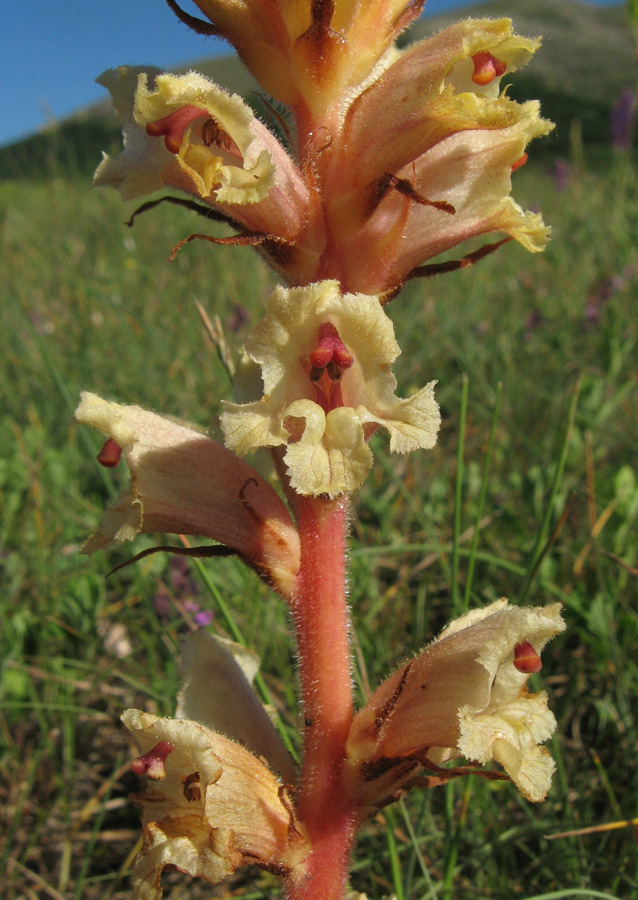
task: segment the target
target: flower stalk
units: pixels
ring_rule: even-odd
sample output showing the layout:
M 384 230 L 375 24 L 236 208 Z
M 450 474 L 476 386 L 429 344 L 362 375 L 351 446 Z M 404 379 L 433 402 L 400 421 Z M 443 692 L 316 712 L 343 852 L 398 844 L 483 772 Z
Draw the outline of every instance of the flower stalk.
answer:
M 338 900 L 343 896 L 347 878 L 347 863 L 354 832 L 355 812 L 354 799 L 347 789 L 345 779 L 345 747 L 353 716 L 353 706 L 349 636 L 349 615 L 346 592 L 346 546 L 348 522 L 348 499 L 331 500 L 302 497 L 297 506 L 301 554 L 299 590 L 292 603 L 297 643 L 304 721 L 304 757 L 298 808 L 314 849 L 308 863 L 308 878 L 299 884 L 289 884 L 287 888 L 290 900 L 309 900 L 321 897 L 327 900 Z

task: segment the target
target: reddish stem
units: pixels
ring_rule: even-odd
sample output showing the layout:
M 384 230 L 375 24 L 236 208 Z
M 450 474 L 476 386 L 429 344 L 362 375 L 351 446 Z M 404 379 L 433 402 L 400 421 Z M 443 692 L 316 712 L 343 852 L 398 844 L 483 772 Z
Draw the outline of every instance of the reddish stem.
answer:
M 345 745 L 353 714 L 349 637 L 349 618 L 346 597 L 347 500 L 342 498 L 333 501 L 299 497 L 297 504 L 297 521 L 301 542 L 300 588 L 293 603 L 305 721 L 304 764 L 298 806 L 300 817 L 308 830 L 313 849 L 308 866 L 308 877 L 301 882 L 287 883 L 286 894 L 289 900 L 342 900 L 347 882 L 347 865 L 354 832 L 355 807 L 344 780 Z

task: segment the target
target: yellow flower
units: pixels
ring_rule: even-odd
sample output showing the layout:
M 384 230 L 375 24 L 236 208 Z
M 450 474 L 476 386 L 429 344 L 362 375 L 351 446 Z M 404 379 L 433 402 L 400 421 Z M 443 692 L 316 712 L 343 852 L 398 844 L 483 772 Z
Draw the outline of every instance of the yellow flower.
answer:
M 302 226 L 308 191 L 295 165 L 275 138 L 238 95 L 225 92 L 211 81 L 194 72 L 179 76 L 126 67 L 104 73 L 98 80 L 111 92 L 115 109 L 123 124 L 124 150 L 116 158 L 105 157 L 95 173 L 94 185 L 118 187 L 124 199 L 132 199 L 169 187 L 185 192 L 217 208 L 235 222 L 254 230 L 271 229 L 281 238 L 289 237 Z
M 248 356 L 261 367 L 265 395 L 259 400 L 242 404 L 226 403 L 221 419 L 227 447 L 242 455 L 261 447 L 286 446 L 284 458 L 293 489 L 302 494 L 335 496 L 360 486 L 372 464 L 372 455 L 367 440 L 379 426 L 390 431 L 390 451 L 402 453 L 435 446 L 441 416 L 433 395 L 433 382 L 406 400 L 395 397 L 396 382 L 390 367 L 400 353 L 391 324 L 377 298 L 361 294 L 342 294 L 338 282 L 327 281 L 301 288 L 277 288 L 268 300 L 266 315 L 247 337 L 245 346 Z
M 243 866 L 254 864 L 281 875 L 302 877 L 310 846 L 302 825 L 297 820 L 292 799 L 294 768 L 276 732 L 253 693 L 245 669 L 254 672 L 255 662 L 247 658 L 247 652 L 201 631 L 185 639 L 185 677 L 175 718 L 163 718 L 135 709 L 127 710 L 121 718 L 137 742 L 141 754 L 132 763 L 133 772 L 147 775 L 150 782 L 146 792 L 136 798 L 142 807 L 143 847 L 133 867 L 133 900 L 158 900 L 162 895 L 161 874 L 169 866 L 216 884 Z M 285 781 L 275 774 L 279 770 Z
M 132 484 L 106 512 L 101 529 L 84 543 L 83 552 L 90 553 L 103 549 L 117 541 L 131 540 L 140 532 L 199 535 L 213 539 L 233 549 L 285 596 L 294 585 L 299 566 L 299 538 L 288 512 L 276 493 L 253 468 L 240 460 L 220 444 L 198 431 L 135 406 L 126 406 L 107 401 L 84 392 L 76 414 L 77 421 L 98 428 L 109 440 L 104 450 L 115 449 L 115 462 L 120 451 L 131 472 Z
M 537 746 L 550 738 L 556 725 L 544 692 L 530 695 L 525 686 L 529 674 L 540 669 L 540 653 L 548 640 L 565 629 L 558 603 L 544 608 L 526 609 L 508 606 L 507 600 L 499 600 L 486 608 L 470 612 L 451 623 L 432 644 L 388 678 L 354 719 L 347 745 L 351 767 L 360 774 L 363 803 L 377 804 L 415 777 L 415 770 L 430 763 L 437 765 L 460 756 L 484 765 L 493 759 L 501 764 L 523 795 L 534 802 L 546 798 L 555 764 L 545 749 Z

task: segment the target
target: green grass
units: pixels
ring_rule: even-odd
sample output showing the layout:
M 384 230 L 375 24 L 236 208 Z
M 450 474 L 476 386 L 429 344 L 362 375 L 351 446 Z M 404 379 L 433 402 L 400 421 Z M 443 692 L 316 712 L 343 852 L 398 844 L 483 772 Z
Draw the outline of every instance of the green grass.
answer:
M 517 199 L 541 206 L 555 239 L 545 255 L 533 257 L 510 244 L 472 270 L 411 285 L 389 307 L 403 352 L 396 369 L 403 394 L 435 378 L 444 419 L 438 446 L 431 452 L 393 458 L 375 437 L 376 465 L 357 501 L 351 563 L 351 598 L 356 639 L 355 674 L 359 697 L 440 629 L 456 604 L 482 605 L 502 595 L 532 603 L 563 601 L 569 630 L 547 648 L 534 687 L 548 689 L 559 724 L 551 749 L 559 768 L 547 803 L 532 807 L 507 783 L 475 781 L 409 796 L 364 827 L 353 863 L 353 886 L 371 897 L 498 900 L 638 895 L 638 851 L 631 827 L 548 841 L 548 835 L 637 817 L 638 477 L 637 288 L 638 284 L 638 193 L 632 173 L 621 165 L 590 164 L 586 152 L 562 194 L 547 171 L 530 165 L 516 175 Z M 170 266 L 163 262 L 174 242 L 202 226 L 181 209 L 161 208 L 125 228 L 128 214 L 114 192 L 89 192 L 85 183 L 52 179 L 46 183 L 4 182 L 0 187 L 2 275 L 0 521 L 0 894 L 7 900 L 36 897 L 94 900 L 129 897 L 127 873 L 139 829 L 135 807 L 126 798 L 138 786 L 127 765 L 131 750 L 117 716 L 130 705 L 172 714 L 177 683 L 177 638 L 184 625 L 178 602 L 193 598 L 216 612 L 213 630 L 230 631 L 215 597 L 222 597 L 244 639 L 262 656 L 265 681 L 295 742 L 297 726 L 295 664 L 286 611 L 251 574 L 230 559 L 204 563 L 209 587 L 191 565 L 192 584 L 175 591 L 176 569 L 164 555 L 152 556 L 105 579 L 110 567 L 132 555 L 131 547 L 88 559 L 77 552 L 125 475 L 105 472 L 92 459 L 100 440 L 73 423 L 72 411 L 82 388 L 211 426 L 229 387 L 224 369 L 202 330 L 195 300 L 227 323 L 239 303 L 255 324 L 274 279 L 251 251 L 190 244 Z M 212 890 L 171 875 L 166 897 L 275 897 L 274 878 L 246 870 L 233 882 Z M 617 278 L 596 324 L 586 324 L 584 310 L 605 279 Z M 463 453 L 457 454 L 463 379 L 468 378 Z M 152 604 L 159 591 L 173 603 L 173 613 L 160 622 Z M 118 629 L 130 651 L 120 656 L 111 648 Z M 226 333 L 235 350 L 248 326 Z M 135 551 L 155 543 L 151 536 L 136 541 Z

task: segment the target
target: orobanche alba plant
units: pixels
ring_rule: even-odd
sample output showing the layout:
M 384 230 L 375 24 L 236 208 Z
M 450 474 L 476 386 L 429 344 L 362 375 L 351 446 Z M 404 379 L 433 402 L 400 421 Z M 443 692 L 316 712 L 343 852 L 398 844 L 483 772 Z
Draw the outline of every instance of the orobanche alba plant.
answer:
M 346 557 L 351 503 L 374 464 L 369 438 L 378 431 L 387 435 L 391 453 L 427 451 L 435 445 L 441 417 L 432 380 L 408 397 L 397 396 L 392 366 L 401 351 L 385 307 L 409 280 L 471 265 L 512 238 L 534 253 L 544 248 L 549 234 L 540 214 L 523 210 L 511 197 L 512 173 L 526 162 L 528 142 L 552 129 L 533 100 L 519 105 L 507 96 L 508 76 L 529 61 L 540 41 L 514 35 L 510 19 L 467 19 L 401 51 L 394 41 L 421 13 L 425 0 L 196 0 L 201 19 L 167 0 L 179 19 L 202 34 L 225 37 L 263 88 L 277 135 L 245 103 L 195 72 L 179 75 L 122 67 L 101 76 L 124 128 L 124 150 L 99 164 L 94 183 L 116 187 L 127 200 L 167 189 L 171 199 L 230 226 L 231 235 L 209 241 L 255 248 L 282 281 L 267 300 L 263 317 L 248 334 L 236 379 L 238 401 L 226 403 L 221 418 L 224 446 L 197 427 L 86 393 L 77 409 L 77 420 L 104 433 L 103 464 L 126 463 L 132 480 L 83 549 L 90 553 L 149 531 L 202 536 L 215 542 L 209 555 L 235 554 L 290 608 L 295 634 L 304 729 L 302 766 L 298 770 L 252 687 L 259 662 L 250 651 L 200 628 L 185 639 L 182 650 L 182 685 L 173 719 L 130 708 L 122 717 L 140 749 L 132 769 L 149 780 L 142 805 L 143 846 L 132 871 L 135 900 L 160 898 L 162 871 L 168 866 L 215 884 L 251 864 L 280 876 L 287 900 L 341 900 L 348 895 L 348 861 L 359 825 L 408 790 L 428 788 L 469 772 L 510 779 L 530 802 L 544 800 L 555 764 L 543 746 L 556 725 L 544 693 L 528 693 L 527 677 L 540 669 L 542 649 L 564 627 L 558 605 L 521 609 L 503 600 L 464 614 L 380 684 L 361 710 L 353 704 Z M 441 253 L 479 236 L 489 236 L 481 248 L 452 262 L 431 262 Z M 279 485 L 261 476 L 247 459 L 264 447 L 272 456 Z

